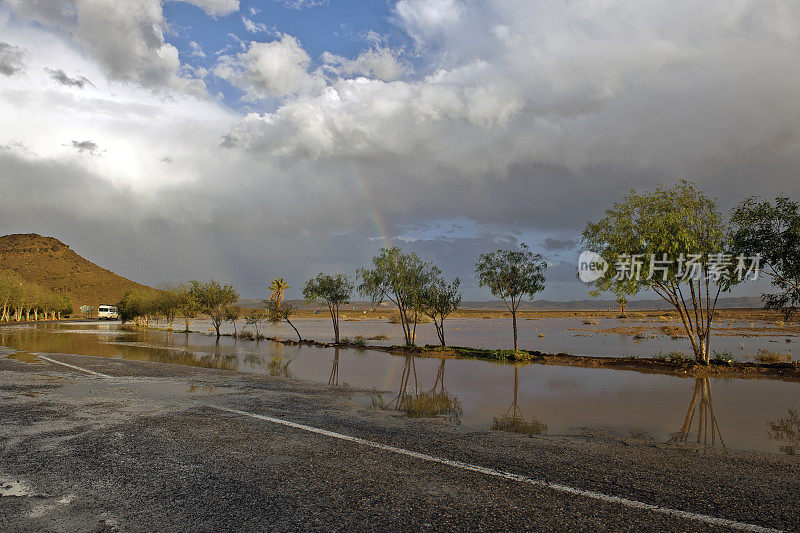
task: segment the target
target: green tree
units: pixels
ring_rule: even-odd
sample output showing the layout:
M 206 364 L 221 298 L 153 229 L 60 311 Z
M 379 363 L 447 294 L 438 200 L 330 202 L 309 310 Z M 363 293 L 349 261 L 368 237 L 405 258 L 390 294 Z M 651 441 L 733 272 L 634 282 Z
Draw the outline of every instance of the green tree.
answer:
M 267 315 L 266 310 L 258 308 L 260 309 L 255 309 L 247 316 L 246 321 L 247 325 L 251 326 L 254 328 L 256 340 L 261 340 L 262 336 L 261 331 L 262 322 L 267 319 Z
M 280 303 L 283 301 L 286 289 L 290 288 L 287 282 L 282 278 L 275 278 L 268 288 L 270 292 L 269 301 L 274 301 Z
M 582 242 L 587 249 L 598 253 L 611 267 L 598 279 L 592 283 L 597 289 L 632 295 L 648 288 L 674 306 L 679 313 L 697 362 L 709 362 L 711 332 L 718 298 L 721 292 L 728 291 L 737 280 L 732 275 L 732 266 L 727 252 L 726 227 L 714 201 L 695 188 L 694 184 L 682 180 L 672 187 L 659 186 L 653 192 L 641 193 L 632 191 L 605 213 L 605 217 L 595 223 L 588 223 L 582 235 Z
M 156 312 L 164 316 L 170 330 L 173 329 L 174 320 L 179 310 L 183 297 L 181 289 L 170 283 L 164 283 L 159 287 L 160 291 L 155 298 L 154 305 Z
M 750 256 L 761 256 L 762 272 L 770 278 L 772 286 L 778 289 L 778 293 L 761 295 L 766 308 L 780 310 L 787 319 L 796 313 L 800 304 L 800 205 L 786 197 L 778 197 L 772 202 L 751 197 L 745 200 L 731 213 L 731 240 L 734 253 Z
M 149 317 L 153 315 L 157 311 L 158 305 L 158 295 L 150 291 L 145 291 L 138 289 L 129 289 L 124 294 L 121 300 L 116 306 L 122 323 L 133 321 L 140 325 L 147 325 Z
M 431 276 L 431 268 L 414 253 L 404 253 L 399 247 L 382 248 L 372 260 L 373 269 L 359 268 L 358 274 L 362 281 L 358 288 L 358 293 L 370 298 L 373 306 L 387 298 L 398 307 L 406 345 L 410 346 L 414 344 L 419 308 L 419 299 L 423 289 L 429 281 Z
M 308 281 L 303 289 L 303 295 L 308 302 L 315 301 L 322 303 L 327 306 L 332 322 L 334 332 L 335 342 L 338 345 L 340 340 L 339 317 L 339 311 L 340 305 L 349 303 L 354 288 L 353 283 L 348 276 L 341 274 L 332 275 L 320 273 L 314 278 Z
M 423 288 L 420 299 L 421 312 L 433 320 L 438 338 L 442 347 L 445 347 L 445 338 L 444 323 L 446 318 L 461 305 L 462 295 L 460 288 L 460 280 L 457 276 L 449 285 L 442 276 L 441 271 L 436 267 L 431 267 L 431 281 Z
M 225 317 L 225 312 L 227 307 L 237 302 L 239 298 L 239 294 L 233 285 L 229 284 L 222 285 L 217 280 L 203 281 L 194 280 L 190 282 L 190 291 L 192 296 L 197 303 L 200 312 L 208 315 L 214 326 L 217 338 L 220 338 L 220 326 Z
M 291 316 L 297 308 L 289 302 L 280 302 L 273 300 L 268 300 L 264 303 L 266 304 L 267 320 L 271 323 L 276 324 L 285 320 L 290 325 L 297 335 L 300 342 L 302 342 L 302 338 L 298 330 L 292 322 L 291 320 Z
M 189 331 L 190 319 L 195 318 L 200 311 L 200 306 L 191 290 L 191 284 L 181 283 L 177 288 L 177 307 L 178 311 L 183 318 L 185 323 L 185 327 L 184 332 L 188 333 Z
M 521 242 L 519 250 L 500 250 L 482 254 L 477 261 L 475 270 L 479 285 L 488 287 L 493 296 L 501 298 L 512 315 L 514 350 L 518 350 L 518 341 L 516 313 L 524 297 L 532 298 L 544 289 L 546 265 L 540 254 L 533 254 L 525 244 Z
M 242 308 L 237 305 L 229 305 L 225 307 L 224 318 L 227 321 L 232 322 L 234 329 L 234 336 L 238 336 L 238 333 L 236 325 L 237 320 L 241 319 L 242 313 Z

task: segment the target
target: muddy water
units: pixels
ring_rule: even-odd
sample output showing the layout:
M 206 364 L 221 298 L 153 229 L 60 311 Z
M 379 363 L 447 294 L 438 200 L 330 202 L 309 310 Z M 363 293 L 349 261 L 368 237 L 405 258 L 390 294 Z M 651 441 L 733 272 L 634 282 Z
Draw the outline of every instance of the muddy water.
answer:
M 770 438 L 770 422 L 788 430 L 772 436 L 783 437 L 800 428 L 789 410 L 800 408 L 800 383 L 765 380 L 683 378 L 627 371 L 532 365 L 517 366 L 480 361 L 399 356 L 368 350 L 326 349 L 237 340 L 223 337 L 217 345 L 213 337 L 197 334 L 169 333 L 157 330 L 123 331 L 114 324 L 62 324 L 0 328 L 0 345 L 22 351 L 11 356 L 29 362 L 33 353 L 67 353 L 173 363 L 291 377 L 310 381 L 381 390 L 365 402 L 390 409 L 407 408 L 413 415 L 439 411 L 469 427 L 488 429 L 494 426 L 534 433 L 546 427 L 549 434 L 601 431 L 627 436 L 635 435 L 663 443 L 681 441 L 743 449 L 755 449 L 781 453 L 794 445 L 800 454 L 800 442 Z
M 594 324 L 584 324 L 581 318 L 544 318 L 532 320 L 519 320 L 519 348 L 553 353 L 564 352 L 576 355 L 607 356 L 641 356 L 650 357 L 677 351 L 691 354 L 691 347 L 688 338 L 672 338 L 668 335 L 654 332 L 663 323 L 599 318 L 593 320 Z M 513 347 L 511 320 L 506 318 L 488 319 L 455 319 L 446 321 L 446 340 L 449 345 L 509 349 Z M 798 350 L 800 340 L 795 333 L 787 333 L 772 329 L 767 336 L 749 337 L 716 335 L 712 339 L 712 352 L 725 353 L 725 357 L 741 361 L 751 360 L 760 349 L 800 357 Z M 340 324 L 342 336 L 353 337 L 360 335 L 366 338 L 387 335 L 389 340 L 369 340 L 368 344 L 381 345 L 403 344 L 402 326 L 384 321 L 344 321 Z M 303 337 L 324 342 L 333 342 L 330 320 L 297 319 L 295 323 Z M 417 345 L 439 344 L 433 324 L 419 324 L 417 330 Z M 294 331 L 284 323 L 277 326 L 265 325 L 262 329 L 263 334 L 287 339 L 296 338 Z M 602 332 L 614 328 L 635 328 L 642 326 L 650 328 L 638 338 L 630 335 Z M 193 321 L 189 329 L 200 332 L 213 331 L 210 321 Z M 746 326 L 750 323 L 720 322 L 717 327 L 724 328 Z M 227 322 L 221 331 L 233 334 L 233 326 Z M 237 324 L 238 330 L 249 329 L 243 321 Z M 185 325 L 176 321 L 175 329 L 183 329 Z

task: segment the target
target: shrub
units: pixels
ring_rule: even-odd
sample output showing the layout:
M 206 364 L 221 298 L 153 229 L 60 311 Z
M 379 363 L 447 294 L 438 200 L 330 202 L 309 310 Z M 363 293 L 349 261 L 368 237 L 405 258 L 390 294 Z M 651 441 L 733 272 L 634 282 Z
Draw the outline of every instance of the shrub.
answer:
M 390 340 L 390 336 L 385 334 L 379 334 L 379 335 L 368 337 L 367 340 L 380 340 L 378 341 L 386 340 Z
M 364 337 L 360 335 L 358 335 L 353 339 L 353 344 L 359 347 L 366 347 L 367 345 L 366 341 Z
M 508 417 L 496 418 L 496 416 L 493 420 L 492 430 L 497 430 L 502 431 L 519 433 L 529 435 L 540 435 L 547 433 L 547 425 L 533 417 L 529 423 L 521 417 Z
M 781 363 L 787 362 L 788 363 L 792 361 L 791 354 L 785 354 L 777 352 L 773 352 L 763 349 L 759 349 L 755 357 L 755 360 L 760 363 L 768 364 Z
M 724 351 L 720 352 L 714 351 L 713 360 L 717 362 L 732 362 L 734 358 L 732 354 L 728 351 Z
M 404 411 L 407 416 L 414 418 L 429 418 L 444 415 L 448 415 L 456 417 L 461 415 L 462 411 L 462 407 L 458 398 L 444 391 L 438 392 L 425 392 L 414 395 L 408 395 L 404 397 L 400 405 L 400 409 Z

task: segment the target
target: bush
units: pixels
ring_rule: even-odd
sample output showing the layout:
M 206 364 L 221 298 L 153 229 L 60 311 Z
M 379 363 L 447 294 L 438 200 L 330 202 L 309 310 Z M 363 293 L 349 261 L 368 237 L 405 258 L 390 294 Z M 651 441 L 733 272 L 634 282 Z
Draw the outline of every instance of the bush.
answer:
M 366 341 L 364 337 L 360 335 L 358 335 L 354 338 L 353 343 L 354 345 L 360 347 L 366 347 L 367 345 Z
M 458 398 L 444 391 L 438 392 L 425 392 L 414 395 L 405 396 L 401 402 L 400 409 L 404 411 L 406 415 L 412 418 L 429 418 L 444 415 L 450 415 L 454 417 L 460 416 L 462 412 L 462 407 Z
M 793 360 L 791 354 L 785 354 L 777 352 L 773 352 L 764 349 L 760 349 L 755 357 L 755 360 L 760 363 L 768 364 L 783 363 L 789 363 Z
M 385 340 L 390 340 L 390 336 L 385 334 L 379 334 L 379 335 L 368 337 L 367 340 L 376 340 L 380 341 Z
M 732 362 L 734 358 L 732 354 L 728 351 L 724 351 L 720 352 L 714 351 L 713 360 L 717 362 Z
M 501 418 L 493 418 L 492 430 L 496 430 L 519 433 L 529 435 L 539 435 L 547 433 L 547 425 L 533 417 L 529 423 L 521 417 L 505 417 Z

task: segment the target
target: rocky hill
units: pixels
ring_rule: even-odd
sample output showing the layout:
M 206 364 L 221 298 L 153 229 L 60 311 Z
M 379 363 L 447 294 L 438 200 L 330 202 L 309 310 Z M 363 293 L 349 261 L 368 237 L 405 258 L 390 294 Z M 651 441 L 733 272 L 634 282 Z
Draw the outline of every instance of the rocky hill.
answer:
M 118 302 L 126 290 L 137 287 L 144 289 L 149 288 L 118 275 L 93 263 L 77 254 L 68 246 L 57 239 L 36 234 L 13 234 L 0 237 L 0 269 L 14 271 L 27 280 L 54 291 L 67 293 L 71 296 L 75 313 L 83 305 L 93 306 L 96 310 L 98 305 Z

